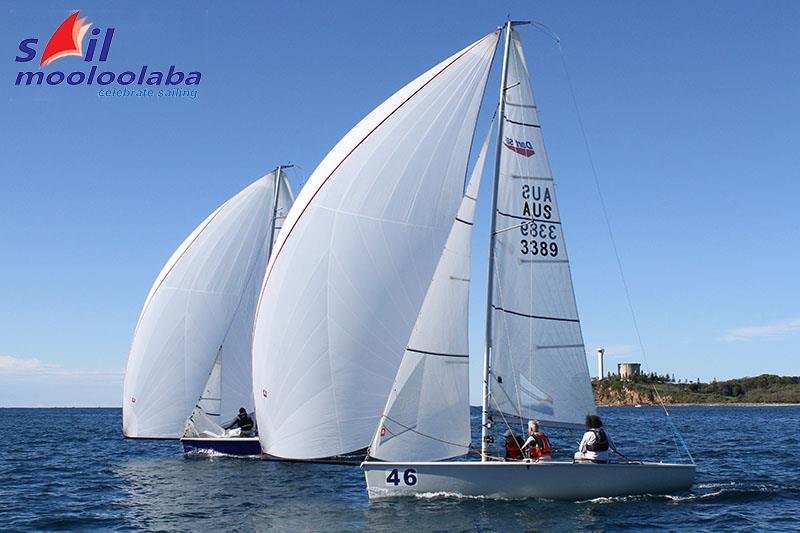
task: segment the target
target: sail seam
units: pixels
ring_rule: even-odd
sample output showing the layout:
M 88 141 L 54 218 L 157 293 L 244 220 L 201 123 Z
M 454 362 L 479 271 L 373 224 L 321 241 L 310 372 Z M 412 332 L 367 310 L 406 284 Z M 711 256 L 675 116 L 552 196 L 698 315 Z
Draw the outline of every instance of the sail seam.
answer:
M 434 352 L 424 350 L 420 350 L 406 347 L 407 351 L 424 355 L 429 355 L 441 357 L 467 358 L 470 356 L 467 354 L 454 354 Z
M 570 345 L 538 345 L 537 344 L 536 349 L 554 349 L 575 348 L 582 348 L 586 345 L 582 344 L 572 344 Z
M 580 321 L 577 319 L 566 318 L 558 317 L 552 317 L 536 315 L 532 315 L 518 312 L 510 310 L 494 305 L 491 307 L 495 310 L 523 317 L 535 319 L 547 320 L 569 322 L 573 322 L 577 323 Z
M 540 128 L 541 128 L 541 126 L 537 124 L 532 124 L 515 121 L 511 119 L 504 115 L 504 119 L 508 122 L 513 124 L 527 127 Z
M 318 205 L 313 208 L 329 211 L 336 214 L 344 215 L 356 218 L 381 222 L 409 227 L 424 229 L 432 229 L 437 230 L 441 228 L 436 226 L 420 224 L 415 224 L 405 221 L 395 220 L 367 215 L 344 210 L 327 206 Z
M 514 179 L 527 179 L 534 180 L 549 181 L 553 181 L 555 180 L 551 177 L 526 176 L 514 174 L 511 174 L 511 178 Z

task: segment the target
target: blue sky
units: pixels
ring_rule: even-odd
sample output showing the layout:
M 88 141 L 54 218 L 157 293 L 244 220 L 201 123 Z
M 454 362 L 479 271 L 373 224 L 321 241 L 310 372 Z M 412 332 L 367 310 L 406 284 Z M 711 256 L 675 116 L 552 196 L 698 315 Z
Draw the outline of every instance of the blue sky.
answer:
M 2 111 L 0 125 L 0 405 L 120 405 L 122 372 L 135 322 L 152 281 L 175 247 L 216 206 L 280 162 L 298 164 L 292 179 L 297 187 L 341 136 L 377 104 L 429 67 L 502 23 L 507 15 L 543 21 L 560 35 L 647 352 L 649 369 L 683 378 L 719 379 L 764 373 L 800 374 L 799 236 L 800 108 L 800 36 L 796 29 L 800 5 L 792 1 L 703 3 L 684 1 L 659 4 L 636 2 L 262 2 L 232 7 L 201 2 L 137 4 L 87 1 L 76 4 L 60 2 L 11 2 L 0 25 Z M 555 177 L 587 348 L 607 347 L 607 368 L 622 360 L 642 360 L 557 49 L 546 36 L 529 27 L 522 30 Z M 24 38 L 47 39 L 57 26 L 75 8 L 98 28 L 116 28 L 107 66 L 115 70 L 176 67 L 204 73 L 196 99 L 103 99 L 92 86 L 15 87 L 17 45 Z M 475 228 L 471 325 L 473 403 L 479 398 L 489 181 L 484 180 Z M 79 57 L 56 60 L 46 71 L 84 67 Z M 489 95 L 497 94 L 497 73 L 489 80 Z

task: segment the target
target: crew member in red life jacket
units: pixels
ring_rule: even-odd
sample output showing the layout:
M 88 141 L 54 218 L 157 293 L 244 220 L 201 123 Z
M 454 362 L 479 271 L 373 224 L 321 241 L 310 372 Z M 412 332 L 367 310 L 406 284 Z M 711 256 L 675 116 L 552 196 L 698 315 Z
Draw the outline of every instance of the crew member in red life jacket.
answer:
M 579 445 L 579 451 L 575 453 L 574 458 L 577 461 L 589 461 L 599 463 L 604 463 L 608 462 L 609 454 L 609 449 L 615 449 L 611 441 L 604 430 L 602 422 L 599 416 L 595 415 L 587 415 L 585 421 L 587 429 Z
M 551 459 L 552 449 L 548 437 L 543 433 L 539 431 L 539 424 L 537 420 L 530 420 L 528 423 L 528 432 L 529 436 L 521 448 L 522 453 L 528 451 L 530 459 L 538 459 L 542 458 L 547 459 Z
M 510 461 L 518 461 L 524 459 L 521 449 L 522 439 L 518 436 L 510 429 L 508 429 L 505 434 L 505 460 Z

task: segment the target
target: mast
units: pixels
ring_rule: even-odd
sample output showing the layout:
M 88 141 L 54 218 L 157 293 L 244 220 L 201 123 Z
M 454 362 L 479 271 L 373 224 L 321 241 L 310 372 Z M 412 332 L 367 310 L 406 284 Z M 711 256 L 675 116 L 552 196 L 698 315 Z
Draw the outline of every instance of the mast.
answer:
M 506 34 L 502 66 L 498 112 L 498 123 L 496 141 L 492 191 L 491 216 L 489 235 L 488 281 L 487 294 L 485 344 L 483 371 L 483 388 L 481 430 L 481 460 L 486 462 L 489 432 L 489 385 L 490 363 L 492 347 L 492 319 L 493 283 L 495 267 L 494 262 L 495 234 L 498 189 L 505 108 L 505 94 L 508 65 L 508 61 L 511 39 L 512 26 L 530 24 L 526 21 L 514 21 L 508 20 L 505 25 Z
M 272 248 L 274 243 L 275 231 L 277 216 L 281 178 L 281 171 L 285 168 L 290 168 L 294 165 L 279 165 L 276 169 L 276 174 L 273 195 L 272 223 L 271 225 L 269 237 L 269 246 L 270 254 L 267 256 L 271 255 Z

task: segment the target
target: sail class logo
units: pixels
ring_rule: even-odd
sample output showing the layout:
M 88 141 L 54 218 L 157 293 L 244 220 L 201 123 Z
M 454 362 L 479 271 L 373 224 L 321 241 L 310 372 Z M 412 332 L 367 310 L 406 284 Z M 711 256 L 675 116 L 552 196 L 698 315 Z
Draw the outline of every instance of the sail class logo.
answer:
M 45 46 L 40 61 L 40 67 L 45 66 L 60 58 L 73 55 L 83 57 L 82 44 L 83 40 L 86 33 L 92 24 L 83 24 L 87 21 L 86 17 L 78 19 L 80 11 L 76 11 L 65 19 L 55 31 Z M 96 29 L 95 35 L 99 34 L 100 30 Z M 110 35 L 108 40 L 110 45 Z M 111 32 L 113 36 L 113 28 Z
M 79 9 L 68 16 L 56 29 L 41 51 L 38 70 L 21 70 L 17 73 L 14 85 L 87 85 L 108 85 L 114 83 L 124 86 L 130 85 L 151 86 L 199 85 L 202 77 L 200 71 L 186 71 L 179 69 L 174 65 L 170 65 L 166 71 L 153 69 L 147 65 L 120 71 L 109 68 L 105 70 L 105 63 L 109 58 L 113 39 L 116 31 L 114 27 L 109 27 L 104 30 L 88 22 L 86 17 L 81 18 Z M 31 37 L 20 40 L 15 61 L 19 63 L 29 63 L 37 58 L 39 38 Z M 72 56 L 83 57 L 84 67 L 77 66 L 71 73 L 56 69 L 45 73 L 45 68 L 57 60 Z M 84 50 L 83 42 L 88 32 L 92 36 Z
M 519 141 L 514 139 L 510 137 L 506 137 L 504 144 L 507 148 L 517 153 L 526 157 L 529 157 L 535 154 L 531 141 Z

